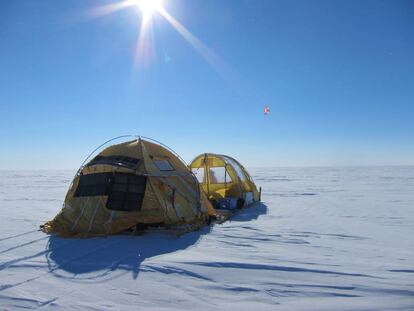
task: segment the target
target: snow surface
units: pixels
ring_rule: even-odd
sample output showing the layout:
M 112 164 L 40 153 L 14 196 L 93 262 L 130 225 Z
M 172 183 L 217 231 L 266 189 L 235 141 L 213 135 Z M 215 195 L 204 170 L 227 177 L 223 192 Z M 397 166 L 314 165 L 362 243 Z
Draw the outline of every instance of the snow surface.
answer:
M 263 188 L 263 203 L 242 211 L 230 221 L 176 238 L 165 234 L 153 233 L 135 237 L 125 236 L 89 239 L 62 239 L 37 231 L 39 225 L 50 219 L 59 211 L 74 172 L 62 171 L 0 171 L 0 310 L 29 309 L 56 310 L 275 310 L 414 310 L 414 167 L 361 167 L 357 168 L 271 168 L 250 170 L 256 183 Z

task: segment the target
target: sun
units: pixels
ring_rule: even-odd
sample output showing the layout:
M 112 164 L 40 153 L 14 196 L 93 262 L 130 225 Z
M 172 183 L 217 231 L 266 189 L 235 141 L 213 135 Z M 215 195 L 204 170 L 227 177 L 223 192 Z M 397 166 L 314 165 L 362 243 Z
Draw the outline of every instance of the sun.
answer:
M 183 25 L 173 16 L 168 11 L 164 6 L 168 0 L 112 0 L 111 3 L 96 7 L 90 10 L 88 16 L 92 18 L 96 18 L 110 14 L 125 9 L 133 9 L 141 15 L 137 41 L 136 56 L 135 58 L 138 64 L 150 64 L 155 58 L 155 44 L 153 36 L 153 18 L 158 15 L 165 19 L 206 61 L 218 71 L 229 71 L 229 66 L 211 49 L 207 46 Z
M 145 18 L 150 18 L 156 13 L 160 12 L 163 8 L 163 0 L 133 0 L 134 4 L 141 12 Z

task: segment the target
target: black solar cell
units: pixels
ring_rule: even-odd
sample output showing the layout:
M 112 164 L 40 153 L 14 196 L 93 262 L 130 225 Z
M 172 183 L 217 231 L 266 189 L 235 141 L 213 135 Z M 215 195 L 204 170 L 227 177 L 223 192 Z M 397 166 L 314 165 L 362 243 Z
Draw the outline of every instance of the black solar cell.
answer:
M 128 211 L 136 211 L 141 209 L 142 204 L 145 194 L 147 177 L 145 176 L 126 173 L 99 173 L 80 176 L 79 184 L 74 197 L 101 196 L 108 196 L 106 207 L 111 210 Z

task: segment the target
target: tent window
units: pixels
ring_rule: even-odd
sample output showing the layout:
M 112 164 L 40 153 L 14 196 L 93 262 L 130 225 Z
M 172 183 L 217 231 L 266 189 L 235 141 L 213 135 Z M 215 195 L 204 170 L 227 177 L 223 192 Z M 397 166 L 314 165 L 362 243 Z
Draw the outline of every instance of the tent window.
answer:
M 211 167 L 210 170 L 210 183 L 214 184 L 223 183 L 230 183 L 233 181 L 232 180 L 227 171 L 225 167 Z
M 204 178 L 205 174 L 204 167 L 201 167 L 197 168 L 192 168 L 192 171 L 193 173 L 196 177 L 198 181 L 198 182 L 202 183 L 204 182 Z
M 138 165 L 140 160 L 139 159 L 123 156 L 119 156 L 115 155 L 111 156 L 104 156 L 98 155 L 87 164 L 87 166 L 90 166 L 102 164 L 125 167 L 135 169 Z
M 113 173 L 100 173 L 96 174 L 81 175 L 80 178 L 79 183 L 74 196 L 76 197 L 95 196 L 103 196 L 108 195 L 109 189 L 112 179 Z
M 224 157 L 224 158 L 234 169 L 238 177 L 241 181 L 245 181 L 246 179 L 246 177 L 242 169 L 238 163 L 232 159 L 227 157 Z
M 154 158 L 153 160 L 155 164 L 160 171 L 173 171 L 174 169 L 173 167 L 167 158 Z
M 147 177 L 133 174 L 117 173 L 114 176 L 112 185 L 107 202 L 106 207 L 111 210 L 126 211 L 136 211 L 141 209 L 142 203 L 144 198 L 146 185 Z

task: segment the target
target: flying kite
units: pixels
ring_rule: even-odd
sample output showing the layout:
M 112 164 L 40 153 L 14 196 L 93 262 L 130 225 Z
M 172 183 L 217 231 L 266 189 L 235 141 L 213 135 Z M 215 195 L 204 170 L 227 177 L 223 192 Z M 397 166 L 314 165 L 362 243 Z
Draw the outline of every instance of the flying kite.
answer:
M 269 106 L 266 105 L 264 108 L 264 115 L 269 115 L 270 114 L 270 110 Z

